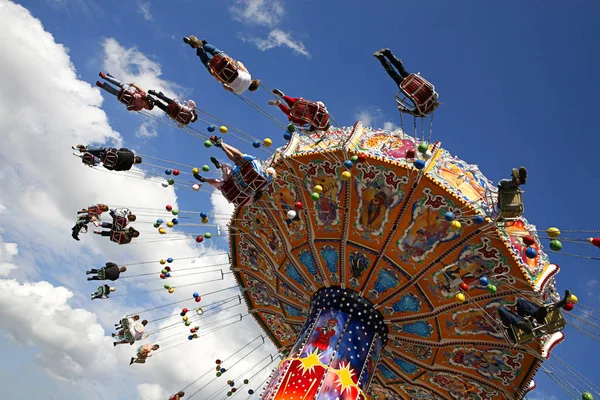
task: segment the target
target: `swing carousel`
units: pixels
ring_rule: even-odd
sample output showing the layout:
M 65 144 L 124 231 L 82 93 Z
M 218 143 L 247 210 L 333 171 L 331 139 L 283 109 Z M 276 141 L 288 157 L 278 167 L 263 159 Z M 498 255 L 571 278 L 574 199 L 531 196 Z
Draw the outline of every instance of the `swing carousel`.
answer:
M 600 239 L 578 237 L 599 231 L 537 229 L 523 217 L 523 204 L 518 186 L 500 192 L 477 168 L 453 156 L 431 140 L 432 111 L 439 105 L 434 86 L 417 74 L 409 74 L 396 98 L 402 128 L 395 131 L 373 129 L 358 122 L 351 127 L 341 127 L 322 103 L 298 99 L 290 111 L 290 120 L 304 126 L 285 125 L 244 94 L 236 96 L 285 131 L 285 146 L 271 150 L 272 138 L 259 139 L 194 105 L 195 121 L 139 110 L 139 114 L 202 140 L 205 147 L 221 146 L 215 134 L 225 134 L 270 156 L 263 162 L 236 164 L 237 171 L 218 190 L 235 207 L 234 216 L 178 209 L 170 205 L 159 207 L 114 206 L 134 210 L 142 235 L 131 243 L 138 245 L 178 240 L 194 241 L 199 247 L 214 236 L 228 235 L 230 253 L 168 258 L 120 265 L 132 267 L 109 292 L 111 298 L 163 291 L 187 294 L 170 303 L 129 314 L 120 322 L 124 328 L 137 327 L 137 331 L 122 330 L 123 341 L 137 341 L 156 335 L 161 353 L 229 327 L 252 315 L 264 332 L 233 352 L 227 351 L 205 372 L 181 391 L 203 382 L 187 399 L 222 384 L 205 399 L 230 398 L 243 393 L 266 400 L 309 399 L 364 400 L 427 399 L 521 399 L 536 386 L 532 379 L 541 368 L 568 396 L 592 400 L 600 388 L 550 352 L 565 338 L 563 330 L 567 324 L 600 342 L 599 312 L 584 305 L 582 314 L 571 313 L 578 298 L 573 295 L 562 310 L 550 305 L 543 323 L 526 318 L 529 329 L 502 326 L 498 312 L 501 307 L 515 312 L 519 298 L 548 305 L 559 297 L 554 281 L 560 268 L 549 260 L 548 254 L 561 251 L 563 245 L 591 244 L 600 248 Z M 200 172 L 213 180 L 211 168 L 161 159 L 157 154 L 137 154 L 144 158 L 143 170 L 136 168 L 109 173 L 213 195 L 214 189 L 197 181 Z M 215 55 L 209 67 L 221 84 L 231 82 L 238 74 L 231 59 Z M 269 341 L 277 349 L 241 372 L 237 366 Z M 414 135 L 404 129 L 403 114 L 414 117 Z M 203 284 L 229 280 L 232 286 L 210 290 Z M 135 273 L 135 268 L 148 263 L 155 263 L 156 271 Z M 110 150 L 101 161 L 110 170 L 116 162 Z M 181 312 L 161 314 L 163 308 L 181 307 Z M 599 257 L 560 252 L 565 255 L 595 260 Z M 196 121 L 206 123 L 206 132 L 189 124 Z M 142 314 L 149 325 L 147 332 L 138 324 Z M 260 86 L 276 99 L 283 93 Z M 248 312 L 233 312 L 244 300 Z M 423 127 L 428 116 L 430 127 L 427 141 Z M 261 173 L 270 167 L 276 172 L 267 178 Z M 272 374 L 256 384 L 274 364 Z M 156 286 L 149 290 L 139 289 L 148 282 Z M 417 130 L 417 120 L 423 125 L 420 139 Z M 107 171 L 87 162 L 96 171 Z
M 286 399 L 302 390 L 300 398 L 379 399 L 406 399 L 522 398 L 541 364 L 556 344 L 563 340 L 564 317 L 558 311 L 548 317 L 548 327 L 530 337 L 518 336 L 519 343 L 511 343 L 496 316 L 499 306 L 514 307 L 517 297 L 546 298 L 555 291 L 554 280 L 559 269 L 542 250 L 534 228 L 522 217 L 503 222 L 494 218 L 495 187 L 477 168 L 453 157 L 437 143 L 429 144 L 399 131 L 372 130 L 359 122 L 350 128 L 332 129 L 324 136 L 295 136 L 269 160 L 279 173 L 256 206 L 238 206 L 229 226 L 232 269 L 251 314 L 279 350 L 285 354 L 262 398 L 266 400 Z

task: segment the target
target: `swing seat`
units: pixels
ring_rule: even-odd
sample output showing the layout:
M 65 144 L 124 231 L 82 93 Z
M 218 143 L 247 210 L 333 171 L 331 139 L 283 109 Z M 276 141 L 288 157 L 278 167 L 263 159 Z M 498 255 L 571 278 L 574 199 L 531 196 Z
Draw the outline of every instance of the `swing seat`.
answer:
M 167 108 L 166 114 L 178 123 L 184 125 L 188 125 L 192 120 L 194 116 L 190 109 L 182 105 L 175 102 L 172 102 Z
M 509 220 L 514 219 L 521 217 L 524 211 L 524 208 L 522 198 L 522 191 L 518 188 L 503 188 L 499 189 L 498 203 L 498 207 L 500 210 L 500 218 Z
M 119 101 L 127 106 L 131 106 L 133 104 L 134 98 L 135 93 L 131 90 L 128 90 L 122 89 L 117 93 L 117 98 Z
M 319 130 L 323 130 L 329 126 L 329 115 L 325 106 L 321 103 L 313 102 L 303 99 L 299 99 L 294 103 L 290 113 L 291 117 L 302 121 L 306 124 L 313 126 Z
M 118 159 L 118 153 L 116 148 L 110 148 L 105 152 L 103 162 L 104 166 L 111 168 L 114 168 L 117 163 Z
M 425 117 L 434 111 L 439 104 L 437 100 L 439 96 L 435 90 L 435 87 L 421 76 L 417 74 L 411 74 L 403 80 L 400 86 L 400 92 L 394 97 L 400 110 L 411 114 L 418 117 Z
M 95 156 L 90 153 L 86 152 L 81 157 L 83 163 L 89 166 L 94 166 L 94 162 L 96 158 Z
M 228 84 L 232 82 L 237 78 L 238 74 L 238 67 L 233 59 L 223 54 L 215 54 L 211 59 L 208 65 L 210 69 L 210 73 L 218 80 L 222 83 Z
M 117 231 L 113 230 L 112 229 L 110 237 L 110 241 L 113 242 L 120 244 L 121 244 L 124 237 L 125 233 L 121 231 Z
M 545 318 L 545 323 L 548 334 L 552 334 L 563 330 L 566 326 L 566 321 L 561 311 L 557 307 L 553 306 L 547 306 L 547 314 Z
M 536 334 L 534 330 L 534 326 L 532 322 L 529 318 L 525 318 L 526 321 L 529 328 L 527 331 L 523 330 L 517 326 L 511 325 L 510 328 L 517 342 L 517 344 L 522 345 L 529 343 L 536 339 Z
M 113 219 L 113 221 L 114 229 L 119 230 L 124 230 L 126 227 L 128 223 L 128 221 L 127 217 L 119 216 L 118 216 Z
M 221 190 L 226 199 L 236 205 L 241 206 L 250 200 L 256 192 L 264 188 L 268 183 L 267 179 L 262 176 L 253 166 L 252 162 L 245 162 L 240 166 L 238 171 L 227 179 L 224 182 Z

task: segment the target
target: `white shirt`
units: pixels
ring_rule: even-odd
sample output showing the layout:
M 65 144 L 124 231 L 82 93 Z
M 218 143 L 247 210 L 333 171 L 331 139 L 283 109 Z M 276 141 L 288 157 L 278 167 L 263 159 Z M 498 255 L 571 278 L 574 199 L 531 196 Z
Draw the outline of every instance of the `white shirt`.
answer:
M 234 81 L 227 85 L 232 89 L 233 93 L 237 94 L 241 94 L 246 91 L 249 87 L 252 81 L 252 77 L 248 72 L 241 69 L 238 69 L 238 75 Z
M 145 328 L 143 324 L 141 323 L 137 323 L 136 325 L 130 328 L 130 332 L 134 341 L 140 340 L 142 337 L 144 333 Z

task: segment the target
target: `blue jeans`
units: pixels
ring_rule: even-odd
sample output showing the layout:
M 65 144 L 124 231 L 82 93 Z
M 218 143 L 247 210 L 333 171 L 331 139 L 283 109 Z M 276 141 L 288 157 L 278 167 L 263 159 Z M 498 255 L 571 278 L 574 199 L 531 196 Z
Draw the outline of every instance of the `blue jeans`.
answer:
M 103 89 L 112 94 L 116 96 L 118 95 L 119 90 L 104 82 L 103 84 L 102 82 L 102 89 Z M 105 78 L 104 79 L 109 82 L 121 88 L 123 87 L 123 83 L 118 80 L 115 78 L 107 74 Z
M 209 67 L 208 65 L 212 57 L 209 57 L 208 54 L 212 56 L 219 54 L 225 55 L 225 53 L 214 46 L 209 44 L 205 44 L 201 47 L 196 49 L 197 56 L 201 58 L 202 63 L 206 66 L 207 70 Z
M 104 159 L 105 153 L 107 149 L 108 148 L 100 147 L 88 147 L 86 152 L 91 154 L 96 157 L 100 158 L 101 160 Z
M 517 315 L 507 309 L 506 307 L 500 307 L 498 311 L 500 318 L 505 325 L 514 325 L 526 322 L 523 316 L 533 316 L 541 307 L 534 303 L 524 299 L 517 299 Z

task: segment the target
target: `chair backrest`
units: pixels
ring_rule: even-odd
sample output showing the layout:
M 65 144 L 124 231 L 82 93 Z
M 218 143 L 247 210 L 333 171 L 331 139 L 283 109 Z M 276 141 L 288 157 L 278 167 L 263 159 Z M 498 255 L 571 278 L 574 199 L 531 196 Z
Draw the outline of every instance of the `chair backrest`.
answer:
M 324 106 L 320 103 L 308 101 L 304 99 L 298 99 L 293 106 L 290 113 L 293 118 L 301 120 L 307 124 L 314 126 L 319 129 L 324 129 L 327 125 L 329 121 L 329 115 Z
M 555 333 L 563 330 L 566 326 L 566 321 L 561 311 L 557 307 L 553 306 L 547 306 L 547 313 L 545 319 L 547 330 L 549 334 Z
M 522 191 L 518 188 L 500 189 L 498 200 L 498 206 L 500 210 L 500 216 L 504 219 L 513 219 L 522 216 L 524 209 L 522 199 Z
M 110 148 L 105 152 L 103 162 L 104 166 L 106 166 L 112 168 L 117 164 L 118 158 L 118 152 L 116 148 Z
M 237 205 L 241 205 L 244 204 L 252 198 L 256 192 L 262 189 L 267 185 L 268 181 L 256 170 L 251 162 L 244 162 L 239 168 L 239 170 L 224 182 L 221 190 L 227 200 Z
M 233 82 L 237 78 L 238 74 L 238 67 L 233 59 L 224 55 L 220 54 L 215 54 L 211 59 L 209 63 L 210 73 L 221 82 L 226 84 Z
M 517 343 L 521 345 L 526 344 L 534 340 L 535 336 L 533 332 L 533 326 L 529 320 L 526 320 L 530 328 L 527 332 L 514 325 L 511 325 L 510 328 L 512 331 L 517 341 Z
M 415 115 L 425 117 L 436 109 L 439 104 L 437 100 L 439 96 L 435 90 L 435 87 L 428 81 L 418 74 L 411 74 L 403 80 L 400 86 L 401 92 L 404 96 L 399 93 L 396 97 L 396 101 L 404 108 L 408 110 Z
M 118 100 L 122 103 L 128 106 L 132 105 L 132 104 L 134 100 L 134 92 L 130 90 L 121 89 L 117 95 Z

